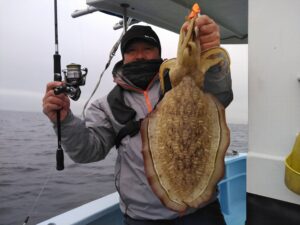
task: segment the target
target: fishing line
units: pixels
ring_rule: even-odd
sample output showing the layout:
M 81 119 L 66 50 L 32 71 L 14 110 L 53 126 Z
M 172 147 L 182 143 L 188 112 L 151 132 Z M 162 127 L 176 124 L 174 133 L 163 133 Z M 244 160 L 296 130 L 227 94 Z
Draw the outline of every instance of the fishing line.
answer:
M 123 31 L 120 36 L 119 38 L 112 48 L 110 52 L 108 61 L 104 69 L 100 75 L 99 79 L 91 95 L 85 104 L 83 110 L 82 115 L 85 120 L 85 110 L 88 104 L 93 96 L 97 90 L 99 86 L 103 76 L 105 72 L 109 66 L 119 46 L 123 36 L 125 34 L 126 30 L 127 29 L 123 29 Z M 44 192 L 45 189 L 50 179 L 52 179 L 54 172 L 54 168 L 53 170 L 52 168 L 50 173 L 43 184 L 38 195 L 35 200 L 28 214 L 23 223 L 23 225 L 27 225 L 31 216 L 35 211 L 35 210 L 40 198 Z M 55 8 L 55 29 L 56 51 L 56 55 L 58 55 L 58 46 L 57 27 L 57 11 L 56 9 L 57 5 L 56 0 L 54 0 Z M 130 23 L 131 25 L 132 19 L 133 18 L 128 18 L 127 24 L 126 22 L 125 25 L 129 26 Z M 59 116 L 59 112 L 57 116 L 58 121 L 60 120 Z M 61 75 L 56 73 L 55 73 L 55 75 Z M 59 57 L 59 62 L 60 60 L 60 55 Z
M 89 98 L 86 102 L 83 109 L 82 114 L 83 119 L 85 119 L 85 111 L 87 107 L 87 106 L 97 90 L 98 89 L 101 82 L 103 76 L 105 72 L 108 68 L 110 65 L 111 61 L 115 55 L 116 52 L 121 42 L 122 38 L 124 35 L 126 30 L 124 28 L 123 31 L 120 36 L 116 43 L 113 46 L 110 52 L 108 61 L 104 69 L 100 75 L 99 79 L 92 93 Z M 128 18 L 127 25 L 128 27 L 130 23 L 131 25 L 132 19 L 133 18 Z
M 49 175 L 48 176 L 45 181 L 42 185 L 42 186 L 39 193 L 34 202 L 30 210 L 29 211 L 28 215 L 25 219 L 23 223 L 23 225 L 26 225 L 28 222 L 30 218 L 33 214 L 34 213 L 39 200 L 43 193 L 50 179 L 52 179 L 54 172 L 54 168 L 52 168 Z
M 117 50 L 122 38 L 124 34 L 124 32 L 122 32 L 122 33 L 110 52 L 109 58 L 104 69 L 100 75 L 99 79 L 92 93 L 89 98 L 86 102 L 83 109 L 82 114 L 83 119 L 85 119 L 85 111 L 87 106 L 97 90 L 101 82 L 103 76 L 105 72 L 109 66 L 113 57 L 114 57 L 115 53 Z

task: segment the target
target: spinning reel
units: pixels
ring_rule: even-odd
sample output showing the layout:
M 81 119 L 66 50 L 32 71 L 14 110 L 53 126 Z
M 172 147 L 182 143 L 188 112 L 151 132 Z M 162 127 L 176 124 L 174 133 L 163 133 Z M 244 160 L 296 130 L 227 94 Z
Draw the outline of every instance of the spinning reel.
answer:
M 67 69 L 66 69 L 62 71 L 64 74 L 65 78 L 65 82 L 63 85 L 59 86 L 54 89 L 54 93 L 57 95 L 63 93 L 67 94 L 70 98 L 76 101 L 78 100 L 81 94 L 80 86 L 81 86 L 85 85 L 86 77 L 88 70 L 87 68 L 82 68 L 81 70 L 81 65 L 72 63 L 68 65 L 67 64 Z

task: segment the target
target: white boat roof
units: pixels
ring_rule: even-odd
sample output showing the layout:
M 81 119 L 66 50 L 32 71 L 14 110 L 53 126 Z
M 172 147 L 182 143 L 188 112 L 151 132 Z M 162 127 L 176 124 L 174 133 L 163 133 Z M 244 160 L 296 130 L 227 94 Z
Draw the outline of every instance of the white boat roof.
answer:
M 123 9 L 120 5 L 125 4 L 130 5 L 127 9 L 127 16 L 131 17 L 139 21 L 143 21 L 150 24 L 178 33 L 186 15 L 187 16 L 196 0 L 87 0 L 87 5 L 97 8 L 99 11 L 121 17 L 123 16 Z M 220 26 L 221 36 L 221 40 L 223 44 L 246 44 L 248 41 L 248 0 L 198 0 L 201 10 L 201 13 L 209 16 Z

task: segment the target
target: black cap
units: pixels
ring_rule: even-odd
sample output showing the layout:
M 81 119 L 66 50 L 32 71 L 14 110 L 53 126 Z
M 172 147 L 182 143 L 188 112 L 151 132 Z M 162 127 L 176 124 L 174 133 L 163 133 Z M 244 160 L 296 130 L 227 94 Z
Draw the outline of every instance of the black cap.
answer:
M 150 26 L 134 25 L 136 26 L 133 26 L 126 32 L 122 38 L 121 43 L 121 52 L 123 57 L 124 55 L 124 53 L 130 42 L 136 39 L 138 40 L 142 40 L 151 44 L 159 49 L 159 53 L 161 54 L 161 48 L 160 41 L 157 35 L 152 29 Z

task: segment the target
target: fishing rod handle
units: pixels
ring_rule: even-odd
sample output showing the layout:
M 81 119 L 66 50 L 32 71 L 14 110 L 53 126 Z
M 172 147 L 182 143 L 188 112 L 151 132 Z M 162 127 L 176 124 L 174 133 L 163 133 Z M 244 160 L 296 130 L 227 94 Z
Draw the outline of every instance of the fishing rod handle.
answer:
M 56 168 L 59 172 L 60 171 L 64 169 L 64 154 L 63 150 L 61 146 L 61 126 L 60 115 L 61 111 L 59 109 L 57 112 L 57 133 L 58 147 L 56 153 Z
M 59 171 L 64 170 L 64 154 L 62 149 L 60 148 L 58 148 L 56 152 L 56 169 Z

